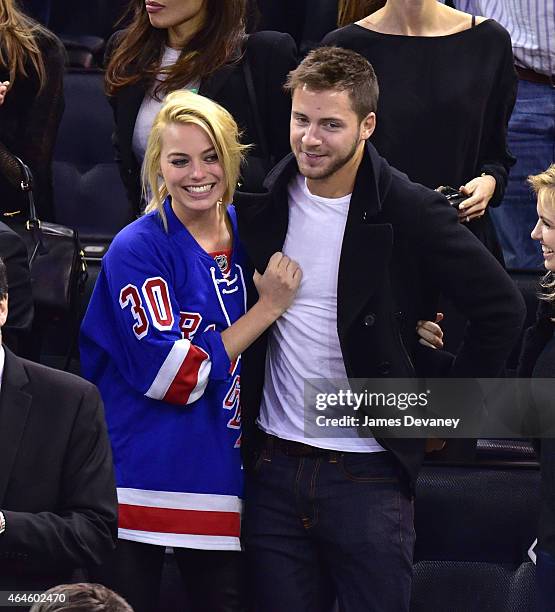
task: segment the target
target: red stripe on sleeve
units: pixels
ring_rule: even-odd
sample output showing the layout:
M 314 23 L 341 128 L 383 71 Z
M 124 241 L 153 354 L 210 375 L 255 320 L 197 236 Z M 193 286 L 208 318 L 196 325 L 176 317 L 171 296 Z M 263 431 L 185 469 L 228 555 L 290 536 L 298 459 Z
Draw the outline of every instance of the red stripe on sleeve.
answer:
M 123 504 L 119 504 L 119 528 L 164 533 L 236 537 L 240 536 L 240 514 L 236 512 L 206 511 L 160 508 Z
M 187 355 L 181 364 L 175 377 L 163 398 L 164 401 L 174 404 L 187 404 L 190 395 L 198 384 L 198 376 L 201 365 L 205 360 L 209 359 L 209 355 L 202 349 L 192 344 L 191 344 Z

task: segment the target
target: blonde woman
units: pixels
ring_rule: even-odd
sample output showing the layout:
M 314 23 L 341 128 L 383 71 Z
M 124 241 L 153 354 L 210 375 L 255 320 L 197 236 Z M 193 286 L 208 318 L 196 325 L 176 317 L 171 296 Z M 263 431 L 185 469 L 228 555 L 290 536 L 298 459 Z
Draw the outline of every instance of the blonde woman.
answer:
M 537 208 L 538 220 L 531 233 L 532 239 L 540 242 L 546 273 L 540 283 L 540 301 L 535 323 L 525 333 L 517 374 L 519 378 L 555 378 L 555 171 L 555 164 L 551 164 L 547 170 L 537 175 L 528 177 L 528 182 L 537 197 Z M 555 599 L 555 439 L 546 437 L 539 441 L 539 448 L 541 472 L 541 507 L 537 547 L 536 574 L 538 593 L 538 612 L 552 612 Z M 436 323 L 429 321 L 419 321 L 417 331 L 420 337 L 420 342 L 435 348 L 443 348 L 443 334 L 441 328 Z M 532 386 L 531 402 L 537 403 L 537 410 L 545 409 L 545 393 L 540 393 L 541 387 L 537 387 L 537 397 Z
M 30 167 L 34 175 L 36 200 L 39 216 L 44 219 L 53 220 L 52 177 L 51 169 L 53 150 L 59 124 L 63 110 L 63 77 L 65 58 L 63 47 L 54 34 L 21 12 L 13 0 L 0 0 L 0 141 L 10 152 L 19 157 Z M 20 193 L 7 182 L 0 171 L 1 213 L 24 210 L 26 205 Z
M 155 610 L 165 547 L 172 546 L 194 610 L 225 611 L 240 610 L 239 575 L 239 541 L 242 482 L 240 451 L 240 354 L 290 306 L 302 276 L 297 264 L 279 253 L 274 254 L 263 276 L 254 276 L 259 300 L 246 312 L 249 271 L 237 233 L 235 210 L 231 203 L 245 147 L 239 143 L 238 127 L 229 113 L 213 101 L 187 91 L 170 93 L 155 119 L 146 150 L 143 176 L 153 196 L 145 215 L 118 233 L 107 254 L 82 327 L 81 354 L 83 374 L 98 385 L 103 397 L 114 454 L 119 504 L 119 540 L 116 552 L 113 587 L 127 598 L 137 612 Z
M 247 36 L 245 30 L 247 0 L 166 0 L 162 2 L 130 0 L 128 4 L 130 24 L 110 39 L 107 52 L 106 87 L 114 112 L 115 124 L 114 140 L 122 179 L 126 187 L 129 199 L 136 210 L 142 209 L 140 170 L 152 121 L 166 94 L 181 89 L 194 90 L 220 104 L 231 113 L 241 128 L 242 142 L 254 145 L 242 172 L 241 189 L 248 192 L 261 191 L 264 178 L 274 163 L 289 153 L 288 130 L 291 103 L 283 89 L 287 73 L 297 65 L 296 45 L 288 34 L 273 32 L 257 32 Z
M 551 164 L 545 172 L 528 178 L 528 182 L 537 196 L 537 206 L 538 220 L 531 234 L 532 239 L 540 242 L 546 273 L 541 282 L 540 303 L 535 324 L 526 332 L 519 364 L 518 375 L 522 378 L 555 378 L 555 372 L 555 187 L 555 164 Z M 555 438 L 545 438 L 540 440 L 541 492 L 541 508 L 538 537 L 536 571 L 538 591 L 538 612 L 548 612 L 552 610 L 555 599 Z M 532 400 L 542 401 L 541 397 L 536 398 L 532 394 Z

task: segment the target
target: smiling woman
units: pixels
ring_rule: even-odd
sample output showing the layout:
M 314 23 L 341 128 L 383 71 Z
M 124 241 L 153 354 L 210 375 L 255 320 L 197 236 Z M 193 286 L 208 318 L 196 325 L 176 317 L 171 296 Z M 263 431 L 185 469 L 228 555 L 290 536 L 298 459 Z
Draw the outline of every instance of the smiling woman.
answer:
M 115 115 L 115 140 L 122 179 L 127 188 L 129 198 L 138 211 L 144 207 L 145 200 L 141 199 L 140 170 L 153 120 L 163 100 L 170 92 L 183 89 L 195 91 L 218 102 L 231 113 L 239 125 L 242 143 L 254 145 L 242 171 L 241 188 L 247 191 L 260 191 L 266 173 L 276 161 L 289 152 L 287 134 L 291 102 L 282 87 L 288 72 L 295 67 L 297 61 L 295 44 L 289 35 L 275 32 L 258 32 L 249 36 L 245 35 L 246 0 L 146 0 L 131 0 L 129 9 L 132 14 L 131 25 L 113 36 L 109 43 L 107 55 L 106 87 Z
M 237 236 L 236 215 L 231 203 L 245 147 L 238 141 L 239 129 L 229 113 L 211 100 L 187 91 L 171 92 L 154 120 L 146 151 L 143 176 L 152 196 L 146 214 L 115 236 L 104 262 L 83 323 L 81 335 L 81 372 L 99 387 L 104 401 L 115 464 L 119 506 L 119 538 L 114 558 L 104 572 L 104 582 L 126 597 L 136 612 L 150 612 L 156 609 L 165 546 L 172 546 L 194 612 L 238 612 L 243 609 L 241 588 L 240 519 L 243 490 L 240 450 L 240 354 L 290 306 L 302 277 L 297 264 L 279 253 L 273 255 L 264 274 L 254 276 L 259 299 L 247 312 L 248 264 Z
M 529 178 L 529 182 L 537 194 L 537 204 L 538 220 L 531 234 L 531 238 L 540 242 L 544 259 L 544 264 L 548 274 L 549 279 L 543 280 L 549 284 L 553 282 L 553 278 L 551 273 L 555 273 L 555 165 L 551 165 L 544 173 Z

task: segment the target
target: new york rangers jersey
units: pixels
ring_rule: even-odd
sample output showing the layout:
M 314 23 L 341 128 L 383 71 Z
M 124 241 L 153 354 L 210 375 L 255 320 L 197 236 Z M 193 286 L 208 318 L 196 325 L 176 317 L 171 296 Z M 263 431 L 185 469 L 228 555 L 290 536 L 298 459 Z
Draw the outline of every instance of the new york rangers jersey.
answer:
M 120 538 L 161 545 L 208 549 L 239 550 L 242 479 L 240 452 L 240 359 L 232 365 L 225 351 L 220 334 L 246 311 L 245 260 L 238 241 L 235 210 L 228 207 L 235 237 L 230 261 L 222 261 L 228 256 L 220 251 L 216 258 L 205 252 L 174 214 L 168 199 L 164 205 L 168 223 L 167 233 L 158 213 L 149 213 L 118 233 L 105 257 L 81 330 L 81 359 L 83 375 L 97 385 L 102 393 L 113 451 L 118 491 Z

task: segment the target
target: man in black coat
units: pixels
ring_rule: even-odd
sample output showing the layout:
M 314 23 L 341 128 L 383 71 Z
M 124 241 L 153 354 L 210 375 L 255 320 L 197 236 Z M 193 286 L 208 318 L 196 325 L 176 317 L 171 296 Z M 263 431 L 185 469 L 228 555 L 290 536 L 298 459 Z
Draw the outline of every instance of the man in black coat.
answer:
M 113 548 L 117 522 L 117 505 L 110 446 L 107 434 L 102 405 L 98 392 L 94 386 L 78 377 L 21 359 L 2 346 L 0 354 L 0 591 L 44 590 L 61 583 L 70 581 L 75 570 L 90 567 L 100 563 Z M 7 286 L 5 266 L 0 259 L 0 327 L 5 323 L 7 315 Z
M 263 271 L 272 253 L 282 250 L 303 269 L 303 280 L 293 305 L 243 358 L 242 395 L 245 460 L 247 475 L 244 539 L 258 606 L 266 612 L 327 610 L 335 597 L 348 612 L 409 611 L 414 536 L 412 497 L 425 446 L 424 439 L 374 438 L 371 430 L 361 437 L 360 428 L 352 427 L 330 437 L 306 435 L 305 418 L 312 419 L 311 405 L 305 406 L 305 381 L 319 389 L 320 379 L 371 378 L 407 378 L 441 371 L 432 365 L 442 354 L 419 344 L 415 331 L 417 320 L 435 317 L 433 298 L 440 291 L 453 300 L 469 321 L 462 347 L 453 361 L 443 361 L 442 372 L 453 378 L 498 376 L 519 334 L 525 313 L 522 298 L 501 266 L 459 221 L 456 213 L 441 194 L 414 183 L 387 163 L 367 141 L 375 128 L 378 87 L 371 65 L 357 53 L 339 48 L 321 48 L 312 52 L 288 78 L 292 93 L 291 144 L 293 152 L 269 173 L 266 194 L 237 194 L 240 235 L 257 270 Z

